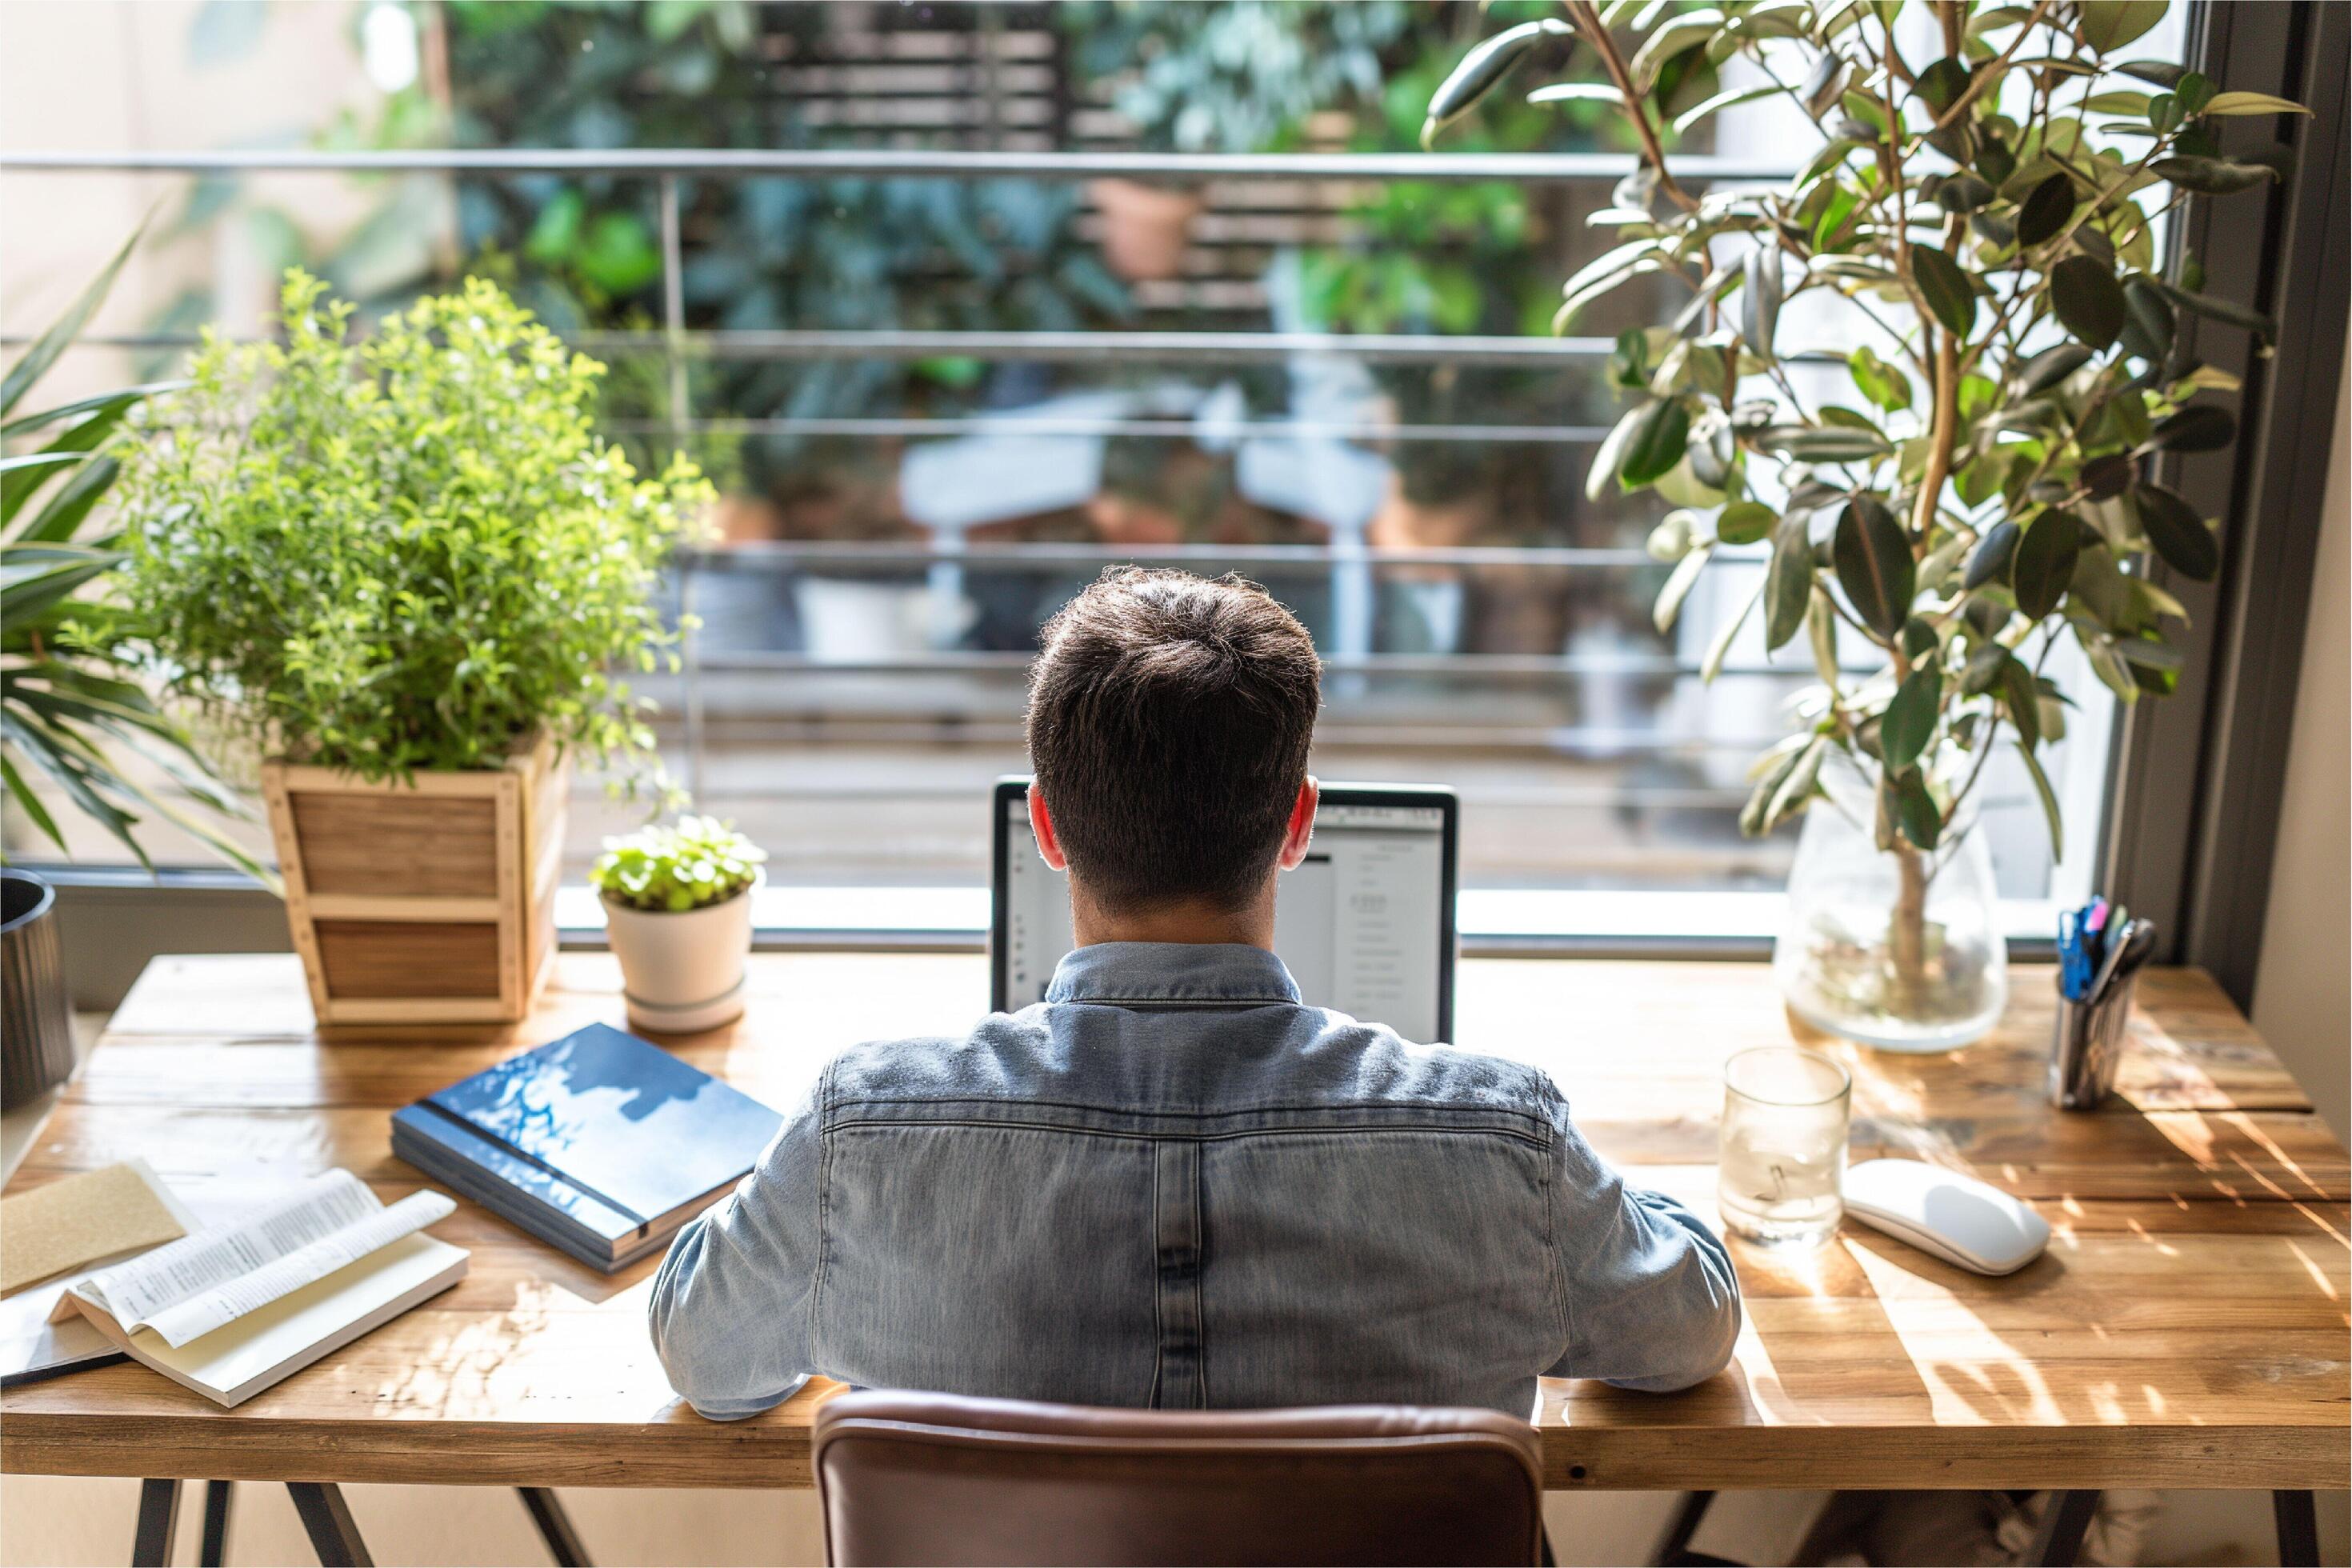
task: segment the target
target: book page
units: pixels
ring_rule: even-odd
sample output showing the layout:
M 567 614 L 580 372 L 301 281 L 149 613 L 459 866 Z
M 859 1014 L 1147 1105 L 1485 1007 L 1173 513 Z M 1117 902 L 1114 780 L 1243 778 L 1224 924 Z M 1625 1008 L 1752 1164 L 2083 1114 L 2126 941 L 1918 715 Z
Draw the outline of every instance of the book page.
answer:
M 170 1244 L 130 1262 L 100 1271 L 77 1283 L 73 1290 L 110 1314 L 127 1332 L 148 1327 L 176 1348 L 448 1215 L 456 1206 L 447 1195 L 425 1190 L 386 1209 L 356 1176 L 338 1169 L 305 1182 L 287 1196 L 229 1223 Z
M 469 1258 L 466 1251 L 420 1233 L 398 1240 L 357 1262 L 281 1298 L 184 1347 L 172 1347 L 150 1330 L 110 1341 L 148 1366 L 231 1406 L 304 1366 L 310 1365 L 466 1275 Z

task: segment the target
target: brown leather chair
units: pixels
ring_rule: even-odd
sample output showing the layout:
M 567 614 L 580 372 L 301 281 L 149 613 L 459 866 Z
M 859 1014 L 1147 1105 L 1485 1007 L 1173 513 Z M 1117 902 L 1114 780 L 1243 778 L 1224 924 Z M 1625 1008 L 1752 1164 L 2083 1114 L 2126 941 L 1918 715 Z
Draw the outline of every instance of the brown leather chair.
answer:
M 839 1568 L 890 1568 L 903 1564 L 1534 1564 L 1542 1560 L 1540 1449 L 1532 1426 L 1487 1410 L 1377 1405 L 1224 1412 L 1140 1411 L 872 1390 L 841 1394 L 817 1412 L 812 1459 L 824 1513 L 829 1561 Z

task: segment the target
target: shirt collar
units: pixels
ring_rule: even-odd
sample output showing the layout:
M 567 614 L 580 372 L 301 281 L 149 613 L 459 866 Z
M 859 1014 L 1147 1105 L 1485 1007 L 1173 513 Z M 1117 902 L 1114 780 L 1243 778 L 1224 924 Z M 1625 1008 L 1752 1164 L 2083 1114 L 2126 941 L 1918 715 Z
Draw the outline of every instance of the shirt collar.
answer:
M 1061 960 L 1044 998 L 1048 1002 L 1132 1003 L 1299 1004 L 1300 994 L 1283 963 L 1270 951 L 1245 944 L 1108 942 L 1075 949 Z

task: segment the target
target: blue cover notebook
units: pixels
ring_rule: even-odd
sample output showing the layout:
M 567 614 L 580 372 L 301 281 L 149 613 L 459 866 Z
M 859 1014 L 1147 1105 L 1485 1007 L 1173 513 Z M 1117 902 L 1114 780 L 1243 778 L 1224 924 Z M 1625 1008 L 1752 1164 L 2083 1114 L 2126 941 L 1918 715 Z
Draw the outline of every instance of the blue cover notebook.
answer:
M 782 1124 L 777 1113 L 658 1047 L 607 1026 L 593 1026 L 514 1058 L 404 1108 L 393 1116 L 394 1152 L 542 1238 L 600 1267 L 613 1268 L 647 1251 L 746 1174 Z

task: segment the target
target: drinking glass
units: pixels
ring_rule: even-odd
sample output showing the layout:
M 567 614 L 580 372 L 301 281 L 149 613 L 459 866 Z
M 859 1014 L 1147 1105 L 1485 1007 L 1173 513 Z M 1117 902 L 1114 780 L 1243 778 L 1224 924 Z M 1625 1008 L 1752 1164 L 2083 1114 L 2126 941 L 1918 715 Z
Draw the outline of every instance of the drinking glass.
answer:
M 1720 1129 L 1718 1198 L 1727 1228 L 1753 1241 L 1769 1246 L 1814 1247 L 1827 1240 L 1841 1222 L 1852 1082 L 1845 1067 L 1824 1055 L 1793 1047 L 1764 1047 L 1741 1051 L 1731 1058 L 1724 1068 L 1725 1100 Z

